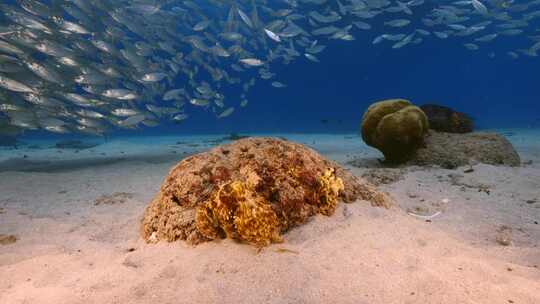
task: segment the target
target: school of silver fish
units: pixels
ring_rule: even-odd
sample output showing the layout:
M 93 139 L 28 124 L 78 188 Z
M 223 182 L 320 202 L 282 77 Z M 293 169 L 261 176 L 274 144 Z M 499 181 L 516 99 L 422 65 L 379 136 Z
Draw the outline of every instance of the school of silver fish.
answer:
M 505 55 L 515 59 L 521 56 L 537 57 L 540 46 L 540 29 L 530 25 L 540 19 L 540 1 L 484 0 L 442 1 L 412 0 L 405 2 L 390 0 L 158 0 L 5 0 L 0 5 L 0 134 L 17 134 L 29 129 L 40 129 L 58 133 L 78 132 L 99 135 L 118 128 L 134 128 L 157 125 L 167 119 L 178 122 L 188 119 L 191 108 L 203 108 L 222 118 L 232 115 L 237 107 L 248 105 L 247 92 L 260 80 L 276 88 L 286 87 L 272 70 L 277 64 L 288 64 L 298 59 L 317 63 L 329 40 L 341 40 L 351 44 L 358 35 L 373 35 L 372 45 L 381 44 L 396 49 L 419 44 L 430 39 L 455 39 L 471 52 L 490 47 L 487 43 L 514 36 L 522 38 L 523 48 L 508 49 Z

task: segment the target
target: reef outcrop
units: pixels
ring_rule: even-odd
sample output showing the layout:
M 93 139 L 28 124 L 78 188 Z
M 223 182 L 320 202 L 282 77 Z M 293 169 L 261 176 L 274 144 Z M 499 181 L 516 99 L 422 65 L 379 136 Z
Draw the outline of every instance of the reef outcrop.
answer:
M 461 112 L 458 112 L 448 107 L 434 104 L 426 104 L 419 107 L 425 113 L 428 119 L 430 128 L 439 132 L 456 133 L 468 133 L 474 131 L 474 122 L 472 118 L 466 114 Z
M 464 134 L 456 134 L 431 131 L 425 140 L 425 146 L 417 150 L 409 164 L 425 166 L 435 165 L 450 169 L 476 163 L 476 162 L 494 165 L 519 166 L 521 162 L 519 155 L 509 141 L 503 136 L 496 133 L 476 132 Z
M 429 128 L 428 119 L 421 109 L 413 105 L 410 101 L 402 99 L 391 99 L 378 102 L 371 105 L 363 115 L 361 126 L 361 132 L 363 140 L 370 146 L 376 148 L 382 152 L 387 162 L 394 163 L 402 163 L 408 160 L 414 153 L 419 148 L 424 145 L 424 138 Z
M 313 150 L 299 144 L 275 138 L 253 138 L 239 139 L 232 143 L 216 147 L 209 151 L 186 158 L 173 168 L 165 179 L 159 191 L 145 211 L 141 229 L 142 237 L 148 242 L 185 240 L 193 244 L 220 238 L 231 238 L 257 246 L 265 246 L 273 242 L 280 242 L 282 234 L 294 227 L 302 224 L 311 216 L 318 214 L 329 215 L 333 214 L 339 201 L 348 202 L 359 200 L 371 201 L 371 205 L 389 207 L 392 203 L 392 199 L 384 193 L 377 191 L 374 186 L 356 177 L 335 163 L 325 159 Z

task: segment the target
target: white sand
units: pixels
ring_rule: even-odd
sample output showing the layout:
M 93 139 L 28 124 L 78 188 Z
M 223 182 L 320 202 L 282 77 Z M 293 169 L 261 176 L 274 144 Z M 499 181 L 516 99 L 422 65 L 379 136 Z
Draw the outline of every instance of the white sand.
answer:
M 333 217 L 317 216 L 309 223 L 288 233 L 284 244 L 273 245 L 258 253 L 251 247 L 228 240 L 191 247 L 182 242 L 147 245 L 138 237 L 139 221 L 145 206 L 156 192 L 169 169 L 186 153 L 207 149 L 208 143 L 197 146 L 175 145 L 176 141 L 195 142 L 214 139 L 220 136 L 117 139 L 92 149 L 77 152 L 53 149 L 0 149 L 0 234 L 14 234 L 20 239 L 12 245 L 0 245 L 0 303 L 316 303 L 540 303 L 540 130 L 504 130 L 516 133 L 510 137 L 524 160 L 533 162 L 517 169 L 476 164 L 472 173 L 464 173 L 464 167 L 454 170 L 409 168 L 400 181 L 380 187 L 392 194 L 399 205 L 390 210 L 374 208 L 363 202 L 341 205 Z M 299 135 L 286 135 L 290 139 L 308 144 L 327 156 L 340 162 L 356 158 L 367 159 L 366 164 L 375 164 L 379 154 L 350 135 Z M 132 193 L 133 197 L 124 203 L 95 205 L 96 198 L 116 192 Z M 428 223 L 406 213 L 419 208 L 431 213 L 442 211 L 440 215 Z M 16 159 L 27 172 L 5 171 Z M 511 244 L 503 247 L 496 240 L 505 237 Z M 368 169 L 352 168 L 355 174 L 363 174 Z M 280 252 L 281 247 L 295 252 Z M 452 179 L 448 174 L 461 175 Z M 50 147 L 54 143 L 40 143 Z

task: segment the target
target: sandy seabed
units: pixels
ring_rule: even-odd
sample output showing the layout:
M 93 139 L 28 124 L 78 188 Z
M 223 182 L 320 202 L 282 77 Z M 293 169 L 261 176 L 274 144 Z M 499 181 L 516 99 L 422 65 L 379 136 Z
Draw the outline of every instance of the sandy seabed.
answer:
M 317 216 L 308 223 L 287 233 L 283 244 L 274 244 L 259 252 L 252 247 L 227 240 L 192 247 L 182 242 L 148 245 L 139 238 L 139 223 L 144 209 L 173 165 L 186 155 L 208 149 L 219 136 L 178 137 L 117 138 L 93 148 L 79 151 L 54 149 L 54 142 L 36 142 L 18 149 L 0 148 L 0 234 L 17 236 L 14 244 L 0 245 L 0 303 L 343 303 L 540 303 L 540 130 L 503 130 L 518 150 L 524 164 L 520 168 L 497 167 L 479 164 L 454 170 L 414 168 L 377 170 L 378 152 L 365 146 L 357 135 L 280 135 L 289 139 L 310 145 L 324 155 L 341 163 L 357 175 L 392 176 L 379 186 L 394 197 L 398 205 L 388 210 L 370 207 L 366 202 L 341 204 L 333 217 Z M 409 214 L 433 214 L 440 211 L 440 215 L 428 221 Z

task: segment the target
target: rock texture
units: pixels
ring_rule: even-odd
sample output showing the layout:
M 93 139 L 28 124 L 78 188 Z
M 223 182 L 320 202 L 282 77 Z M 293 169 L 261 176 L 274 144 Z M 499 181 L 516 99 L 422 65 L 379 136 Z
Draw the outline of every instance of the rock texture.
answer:
M 478 162 L 488 164 L 496 165 L 519 166 L 521 162 L 518 154 L 515 150 L 512 145 L 504 136 L 494 133 L 477 132 L 465 134 L 456 134 L 430 131 L 425 142 L 425 147 L 418 150 L 413 158 L 409 163 L 417 165 L 436 165 L 450 169 Z
M 261 246 L 280 241 L 282 233 L 305 222 L 307 218 L 316 214 L 333 215 L 338 201 L 351 202 L 359 199 L 370 201 L 373 205 L 387 207 L 391 206 L 391 200 L 386 194 L 379 192 L 370 184 L 354 176 L 333 162 L 326 160 L 314 151 L 302 145 L 275 138 L 248 138 L 217 147 L 207 152 L 198 154 L 185 159 L 172 169 L 162 185 L 160 190 L 145 211 L 142 223 L 142 236 L 147 242 L 186 240 L 192 244 L 220 238 L 230 238 Z
M 424 137 L 428 130 L 429 126 L 427 118 L 420 108 L 413 105 L 408 101 L 403 99 L 392 99 L 375 103 L 370 106 L 362 118 L 361 131 L 363 140 L 369 145 L 378 149 L 384 154 L 386 161 L 393 163 L 402 163 L 409 159 L 416 150 L 424 144 Z
M 443 106 L 434 104 L 425 104 L 420 107 L 421 109 L 426 115 L 428 119 L 430 128 L 437 131 L 441 132 L 456 133 L 468 133 L 473 131 L 474 127 L 474 123 L 471 117 L 464 113 L 458 112 L 448 107 Z

